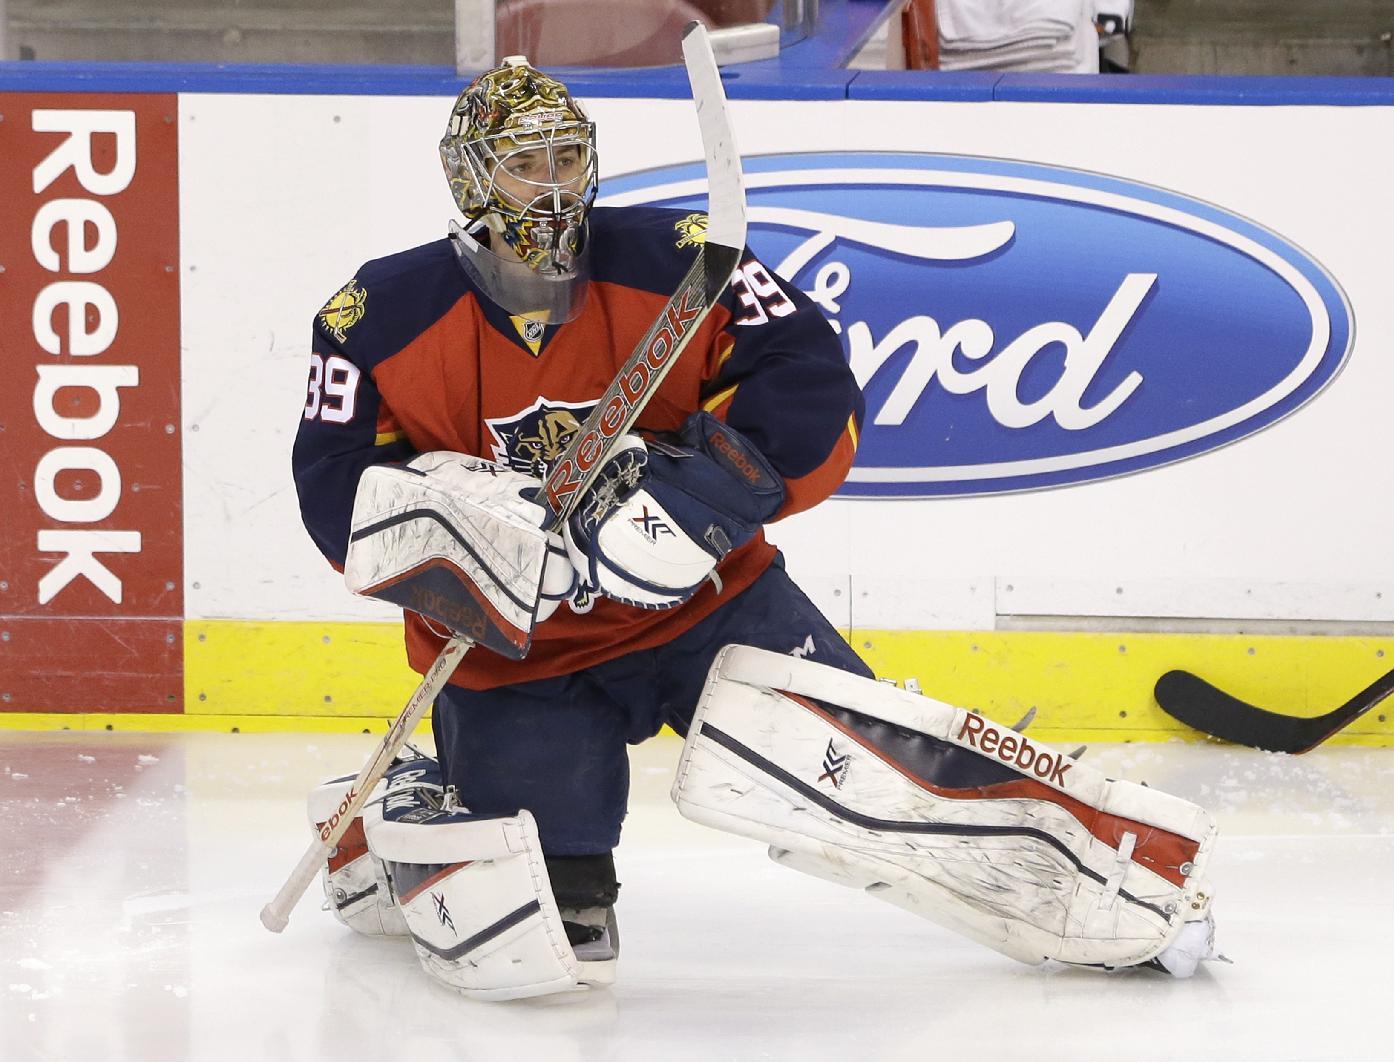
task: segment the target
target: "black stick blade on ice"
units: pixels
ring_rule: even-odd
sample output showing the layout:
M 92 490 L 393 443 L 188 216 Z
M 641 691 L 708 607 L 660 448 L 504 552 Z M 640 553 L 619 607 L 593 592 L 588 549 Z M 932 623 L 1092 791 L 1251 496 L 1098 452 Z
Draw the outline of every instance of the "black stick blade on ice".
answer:
M 1181 670 L 1172 670 L 1161 676 L 1155 687 L 1155 699 L 1166 713 L 1186 725 L 1223 740 L 1260 749 L 1295 754 L 1306 752 L 1320 744 L 1386 699 L 1394 692 L 1394 670 L 1387 672 L 1347 702 L 1329 713 L 1311 718 L 1299 718 L 1253 706 L 1221 690 L 1195 675 Z

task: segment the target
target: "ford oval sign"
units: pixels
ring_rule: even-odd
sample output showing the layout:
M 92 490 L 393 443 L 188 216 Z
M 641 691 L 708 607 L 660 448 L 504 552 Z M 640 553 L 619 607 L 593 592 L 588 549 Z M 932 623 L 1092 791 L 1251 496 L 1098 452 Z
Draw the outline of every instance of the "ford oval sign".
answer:
M 1109 176 L 1006 160 L 925 153 L 829 153 L 747 157 L 751 246 L 777 273 L 815 299 L 834 323 L 868 404 L 856 465 L 839 493 L 844 496 L 936 496 L 1015 491 L 1077 483 L 1140 471 L 1209 451 L 1258 431 L 1301 407 L 1336 376 L 1350 351 L 1354 325 L 1344 292 L 1319 263 L 1274 232 L 1210 204 L 1169 191 Z M 607 179 L 602 204 L 652 203 L 700 210 L 706 201 L 702 166 L 695 163 Z

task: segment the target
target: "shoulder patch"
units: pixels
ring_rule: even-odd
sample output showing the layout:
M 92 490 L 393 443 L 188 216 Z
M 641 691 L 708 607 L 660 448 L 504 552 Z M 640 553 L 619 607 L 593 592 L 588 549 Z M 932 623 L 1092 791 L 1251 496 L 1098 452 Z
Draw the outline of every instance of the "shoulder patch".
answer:
M 679 248 L 695 245 L 701 245 L 705 243 L 708 224 L 708 215 L 704 213 L 691 213 L 675 222 L 674 227 L 679 234 L 679 238 L 675 246 Z
M 318 318 L 333 338 L 340 342 L 345 341 L 347 331 L 364 318 L 367 294 L 355 277 L 342 287 L 325 305 L 319 312 Z

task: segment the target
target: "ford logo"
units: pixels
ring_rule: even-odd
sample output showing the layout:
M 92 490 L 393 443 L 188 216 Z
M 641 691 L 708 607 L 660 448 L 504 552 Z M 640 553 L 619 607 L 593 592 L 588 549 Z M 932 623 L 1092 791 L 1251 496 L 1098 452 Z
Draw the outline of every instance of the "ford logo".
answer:
M 1008 492 L 1072 484 L 1132 473 L 1195 456 L 1251 435 L 1297 410 L 1336 377 L 1349 353 L 1355 329 L 1345 293 L 1317 261 L 1264 226 L 1200 200 L 1119 178 L 1050 166 L 989 158 L 909 153 L 826 153 L 746 157 L 751 246 L 779 275 L 811 296 L 831 319 L 868 403 L 855 467 L 839 492 L 843 496 L 940 496 Z M 602 205 L 649 203 L 699 210 L 706 204 L 703 168 L 695 163 L 609 178 Z

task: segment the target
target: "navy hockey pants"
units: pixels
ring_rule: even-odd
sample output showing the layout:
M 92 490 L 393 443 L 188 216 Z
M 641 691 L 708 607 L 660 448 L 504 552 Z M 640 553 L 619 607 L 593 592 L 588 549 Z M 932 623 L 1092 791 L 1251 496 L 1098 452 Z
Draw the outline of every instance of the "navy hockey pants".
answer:
M 871 671 L 790 578 L 779 559 L 750 587 L 669 644 L 623 656 L 578 673 L 483 691 L 448 686 L 435 702 L 433 727 L 444 778 L 457 788 L 462 805 L 479 814 L 508 813 L 527 807 L 537 820 L 542 846 L 548 855 L 602 854 L 617 847 L 628 798 L 629 776 L 626 746 L 654 736 L 665 722 L 685 735 L 712 661 L 722 647 L 735 642 L 784 653 L 799 649 L 806 658 L 871 678 Z

